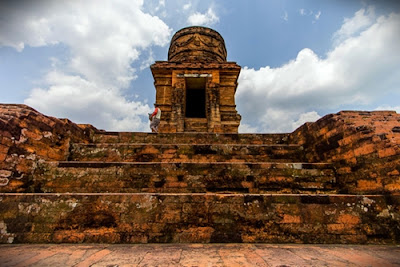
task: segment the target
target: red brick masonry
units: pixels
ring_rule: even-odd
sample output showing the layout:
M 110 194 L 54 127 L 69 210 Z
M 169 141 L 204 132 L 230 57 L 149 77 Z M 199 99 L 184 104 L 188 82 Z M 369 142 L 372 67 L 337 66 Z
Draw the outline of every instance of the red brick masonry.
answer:
M 40 242 L 96 242 L 119 243 L 174 242 L 256 242 L 398 244 L 400 239 L 399 191 L 400 187 L 400 115 L 394 112 L 371 112 L 345 111 L 329 115 L 314 123 L 307 123 L 291 134 L 235 134 L 193 133 L 156 134 L 146 133 L 117 133 L 100 131 L 89 125 L 77 125 L 69 121 L 48 117 L 24 105 L 3 105 L 0 109 L 0 243 Z
M 359 194 L 368 193 L 396 194 L 400 193 L 400 115 L 393 111 L 376 111 L 372 112 L 358 111 L 343 111 L 336 114 L 331 114 L 326 116 L 314 123 L 306 123 L 290 135 L 292 141 L 304 146 L 307 160 L 311 162 L 330 162 L 334 164 L 337 171 L 337 178 L 343 193 L 355 193 Z

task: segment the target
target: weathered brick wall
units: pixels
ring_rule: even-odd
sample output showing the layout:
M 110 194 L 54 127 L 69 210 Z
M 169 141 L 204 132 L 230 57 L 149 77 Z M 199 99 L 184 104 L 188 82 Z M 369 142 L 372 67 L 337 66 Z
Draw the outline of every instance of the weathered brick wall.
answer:
M 305 157 L 311 162 L 331 162 L 335 164 L 339 183 L 343 193 L 400 193 L 400 115 L 393 111 L 377 111 L 373 112 L 355 111 L 343 111 L 336 114 L 331 114 L 326 116 L 314 123 L 307 123 L 291 134 L 291 141 L 304 145 L 305 151 Z
M 0 176 L 1 180 L 0 195 L 0 243 L 31 242 L 98 242 L 121 243 L 170 242 L 275 242 L 314 243 L 400 243 L 399 147 L 400 131 L 400 115 L 393 112 L 342 112 L 327 116 L 314 123 L 306 124 L 291 134 L 267 135 L 199 134 L 100 133 L 91 126 L 79 126 L 68 121 L 45 116 L 24 105 L 0 105 Z M 207 162 L 203 155 L 208 155 L 211 162 Z M 315 186 L 317 182 L 323 186 L 319 189 Z
M 88 142 L 95 128 L 89 125 L 77 125 L 66 119 L 64 120 L 46 116 L 25 105 L 4 104 L 0 104 L 0 192 L 6 185 L 8 190 L 17 191 L 27 186 L 23 183 L 28 181 L 27 176 L 31 175 L 39 160 L 66 160 L 71 142 Z
M 399 197 L 340 195 L 283 195 L 213 194 L 49 194 L 9 194 L 5 195 L 0 193 L 0 232 L 0 243 L 43 242 L 71 242 L 75 243 L 88 242 L 130 243 L 165 242 L 250 242 L 297 243 L 398 243 L 400 238 L 399 211 Z

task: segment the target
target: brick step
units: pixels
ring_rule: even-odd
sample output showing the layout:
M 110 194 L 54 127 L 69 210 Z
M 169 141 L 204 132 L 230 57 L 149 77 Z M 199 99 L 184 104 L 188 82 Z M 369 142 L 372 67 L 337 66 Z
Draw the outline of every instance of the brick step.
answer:
M 233 144 L 231 143 L 240 144 L 288 144 L 289 134 L 247 134 L 225 133 L 196 133 L 192 132 L 172 133 L 160 133 L 128 132 L 102 132 L 100 131 L 92 137 L 94 143 L 151 143 L 174 144 Z
M 330 164 L 288 163 L 199 163 L 151 163 L 135 162 L 131 163 L 123 162 L 50 162 L 41 164 L 37 169 L 29 186 L 26 188 L 27 192 L 116 192 L 223 192 L 278 193 L 308 193 L 312 194 L 328 192 L 337 192 L 335 174 Z
M 185 132 L 203 132 L 203 133 L 207 132 L 207 129 L 208 123 L 207 119 L 195 118 L 187 118 L 184 120 L 184 124 Z
M 141 144 L 119 143 L 113 144 L 103 143 L 101 144 L 73 144 L 70 153 L 69 160 L 74 161 L 112 161 L 135 162 L 179 162 L 183 161 L 200 162 L 208 162 L 212 161 L 219 162 L 235 161 L 248 162 L 272 162 L 270 161 L 284 162 L 303 161 L 303 154 L 302 147 L 297 145 L 285 145 L 281 144 L 267 145 L 221 144 Z
M 227 242 L 238 243 L 242 242 L 251 243 L 261 242 L 276 243 L 322 243 L 392 244 L 398 242 L 398 224 L 400 196 L 390 195 L 337 195 L 271 194 L 217 194 L 211 193 L 179 194 L 135 193 L 131 194 L 93 193 L 77 194 L 49 193 L 23 194 L 19 193 L 9 194 L 0 193 L 1 204 L 0 213 L 0 243 L 7 243 L 180 243 L 216 243 Z

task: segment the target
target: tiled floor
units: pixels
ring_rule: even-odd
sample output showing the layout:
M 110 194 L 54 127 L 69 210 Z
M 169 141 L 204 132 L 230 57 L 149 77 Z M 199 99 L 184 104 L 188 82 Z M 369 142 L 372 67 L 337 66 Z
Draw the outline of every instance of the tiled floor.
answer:
M 103 244 L 59 244 L 55 245 L 49 244 L 22 244 L 20 245 L 0 245 L 0 266 L 105 266 L 109 267 L 124 266 L 259 266 L 375 266 L 383 267 L 388 266 L 400 266 L 400 246 L 385 246 L 333 245 L 255 244 L 141 244 L 128 245 L 124 244 L 119 245 Z

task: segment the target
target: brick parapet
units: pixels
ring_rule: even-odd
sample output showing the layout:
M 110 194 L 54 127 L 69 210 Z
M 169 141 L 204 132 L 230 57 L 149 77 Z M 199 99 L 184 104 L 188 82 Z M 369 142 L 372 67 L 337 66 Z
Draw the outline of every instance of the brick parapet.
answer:
M 0 186 L 8 186 L 8 188 L 18 188 L 23 185 L 21 179 L 31 175 L 39 160 L 66 160 L 68 155 L 71 142 L 79 142 L 88 143 L 96 130 L 92 125 L 78 125 L 66 119 L 59 119 L 43 115 L 29 106 L 14 104 L 0 104 Z
M 311 162 L 319 162 L 323 161 L 334 163 L 337 173 L 338 181 L 341 185 L 343 192 L 360 193 L 400 193 L 400 115 L 393 111 L 376 111 L 372 112 L 362 111 L 342 111 L 336 114 L 330 114 L 313 123 L 306 123 L 291 134 L 289 140 L 304 146 L 305 157 Z

